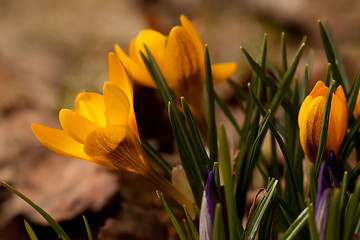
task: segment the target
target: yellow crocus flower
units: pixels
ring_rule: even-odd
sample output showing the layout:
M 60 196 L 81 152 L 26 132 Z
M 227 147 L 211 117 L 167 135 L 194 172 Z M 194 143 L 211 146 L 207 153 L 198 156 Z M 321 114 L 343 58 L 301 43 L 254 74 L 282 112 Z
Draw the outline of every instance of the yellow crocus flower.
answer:
M 300 109 L 298 118 L 300 141 L 305 154 L 308 159 L 313 162 L 315 161 L 319 145 L 321 125 L 324 109 L 328 88 L 323 81 L 318 81 L 310 93 L 303 102 Z M 347 128 L 348 116 L 346 98 L 342 86 L 339 86 L 336 90 L 332 97 L 331 106 L 327 136 L 325 152 L 332 150 L 335 154 L 337 154 L 344 137 Z
M 155 30 L 147 29 L 143 30 L 130 42 L 128 55 L 117 45 L 115 45 L 115 50 L 131 77 L 140 84 L 151 87 L 156 87 L 154 82 L 143 61 L 141 56 L 140 51 L 146 54 L 144 44 L 148 47 L 161 71 L 168 85 L 174 92 L 178 106 L 180 106 L 180 96 L 185 97 L 194 116 L 197 120 L 203 123 L 203 118 L 204 104 L 202 92 L 204 87 L 205 77 L 204 48 L 198 33 L 191 21 L 182 14 L 180 20 L 182 25 L 173 27 L 167 37 Z M 233 62 L 212 65 L 212 75 L 214 83 L 218 83 L 228 78 L 235 72 L 237 65 Z
M 103 91 L 103 95 L 91 92 L 83 92 L 78 95 L 75 101 L 75 110 L 62 109 L 59 114 L 59 118 L 62 129 L 51 128 L 37 123 L 32 124 L 33 131 L 41 143 L 49 149 L 58 154 L 68 157 L 84 159 L 101 165 L 115 169 L 124 169 L 136 173 L 145 177 L 161 190 L 167 193 L 182 205 L 186 205 L 187 209 L 193 213 L 192 202 L 182 194 L 167 180 L 156 172 L 149 164 L 146 159 L 147 157 L 142 147 L 140 139 L 133 107 L 133 89 L 128 75 L 119 59 L 115 53 L 110 53 L 108 57 L 109 63 L 109 81 L 104 84 Z

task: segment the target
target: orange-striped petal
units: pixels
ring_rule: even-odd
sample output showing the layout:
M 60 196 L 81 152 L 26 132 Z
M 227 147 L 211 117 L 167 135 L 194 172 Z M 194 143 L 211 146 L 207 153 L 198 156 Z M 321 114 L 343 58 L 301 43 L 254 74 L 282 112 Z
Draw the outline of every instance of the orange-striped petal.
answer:
M 113 125 L 97 129 L 88 135 L 84 147 L 84 152 L 90 156 L 105 156 L 112 153 L 125 138 L 127 134 L 127 129 L 128 129 L 126 125 Z
M 163 73 L 165 78 L 167 82 L 170 87 L 175 87 L 181 85 L 184 87 L 190 88 L 195 82 L 203 82 L 204 75 L 203 62 L 203 55 L 201 49 L 197 48 L 188 32 L 182 27 L 176 26 L 170 32 L 167 43 L 165 51 L 165 57 L 166 61 L 164 61 Z
M 204 47 L 202 43 L 201 39 L 195 27 L 192 23 L 186 16 L 182 15 L 181 14 L 180 19 L 181 23 L 190 36 L 195 46 L 195 48 L 199 49 L 200 52 L 203 56 L 204 54 Z

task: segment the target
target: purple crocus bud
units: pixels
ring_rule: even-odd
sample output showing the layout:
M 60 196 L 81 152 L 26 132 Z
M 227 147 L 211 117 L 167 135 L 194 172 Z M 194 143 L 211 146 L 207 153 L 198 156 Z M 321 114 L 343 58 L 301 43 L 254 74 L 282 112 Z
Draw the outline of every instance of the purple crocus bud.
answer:
M 315 207 L 315 219 L 319 235 L 319 239 L 321 240 L 326 238 L 326 230 L 329 211 L 332 195 L 334 188 L 340 187 L 340 181 L 341 177 L 338 164 L 336 160 L 336 156 L 334 152 L 330 151 L 325 160 L 321 163 L 318 182 L 318 187 L 316 200 Z
M 318 200 L 317 202 L 317 211 L 315 214 L 315 220 L 320 240 L 325 240 L 326 238 L 327 225 L 328 219 L 329 209 L 330 207 L 333 190 L 333 188 L 328 188 L 323 191 L 322 196 L 318 204 Z
M 200 215 L 200 223 L 199 230 L 200 240 L 211 240 L 213 231 L 213 225 L 215 214 L 216 204 L 218 201 L 218 195 L 214 177 L 212 170 L 211 172 L 207 166 L 205 173 L 204 180 L 204 191 L 202 199 Z

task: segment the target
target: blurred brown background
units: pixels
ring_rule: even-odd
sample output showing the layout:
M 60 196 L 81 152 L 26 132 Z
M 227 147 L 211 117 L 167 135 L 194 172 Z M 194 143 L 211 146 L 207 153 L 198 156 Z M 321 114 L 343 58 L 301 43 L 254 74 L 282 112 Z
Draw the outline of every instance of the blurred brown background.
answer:
M 95 239 L 169 239 L 175 236 L 168 218 L 152 186 L 136 176 L 126 173 L 116 174 L 106 169 L 81 160 L 64 158 L 50 152 L 37 141 L 29 127 L 33 121 L 58 128 L 57 114 L 60 108 L 72 108 L 77 93 L 86 90 L 100 92 L 103 84 L 107 79 L 107 54 L 116 42 L 126 50 L 130 41 L 142 29 L 151 27 L 167 35 L 172 26 L 179 24 L 179 15 L 184 14 L 190 18 L 198 30 L 204 43 L 208 44 L 213 63 L 227 61 L 235 61 L 240 65 L 233 78 L 245 84 L 250 73 L 249 66 L 238 47 L 243 46 L 255 57 L 259 55 L 264 32 L 268 33 L 270 59 L 276 66 L 280 66 L 280 33 L 286 31 L 289 61 L 304 34 L 308 37 L 306 49 L 300 68 L 302 72 L 309 49 L 316 51 L 311 78 L 312 82 L 325 76 L 326 63 L 317 26 L 317 19 L 327 20 L 337 42 L 350 78 L 353 78 L 360 61 L 360 2 L 356 0 L 295 0 L 291 1 L 277 0 L 226 0 L 222 1 L 208 0 L 110 0 L 66 1 L 44 0 L 29 1 L 23 0 L 0 0 L 0 180 L 9 183 L 28 196 L 62 224 L 72 239 L 86 239 L 81 215 L 86 214 Z M 31 225 L 40 239 L 56 239 L 56 235 L 46 224 L 40 215 L 24 202 L 3 188 L 0 188 L 0 239 L 27 239 L 23 223 L 25 218 Z M 155 110 L 139 120 L 140 128 L 149 138 L 155 138 L 153 129 L 164 130 L 157 119 L 159 110 Z M 148 98 L 154 98 L 154 93 L 147 89 L 138 88 L 137 105 L 139 110 Z M 171 154 L 172 146 L 164 146 L 164 139 L 158 139 L 158 145 L 172 162 L 178 161 Z M 217 87 L 222 96 L 229 96 L 227 85 L 223 84 Z

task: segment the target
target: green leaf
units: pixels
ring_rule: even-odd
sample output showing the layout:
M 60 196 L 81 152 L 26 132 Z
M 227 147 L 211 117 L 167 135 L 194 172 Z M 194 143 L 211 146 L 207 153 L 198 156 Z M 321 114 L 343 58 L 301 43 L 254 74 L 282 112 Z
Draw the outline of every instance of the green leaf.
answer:
M 340 239 L 340 233 L 341 223 L 340 225 L 341 220 L 339 207 L 340 201 L 340 189 L 335 189 L 333 194 L 332 197 L 329 211 L 326 234 L 326 240 L 336 240 Z
M 199 240 L 199 235 L 193 222 L 186 208 L 184 206 L 184 210 L 186 217 L 187 223 L 191 231 L 192 237 L 195 240 Z
M 256 62 L 243 47 L 240 47 L 240 48 L 245 55 L 247 59 L 254 71 L 261 80 L 269 87 L 270 87 L 273 92 L 276 92 L 278 88 L 275 81 L 271 77 L 267 76 L 264 69 L 257 63 Z
M 227 213 L 229 230 L 230 240 L 236 240 L 242 234 L 243 230 L 241 226 L 238 221 L 236 213 L 236 206 L 234 194 L 234 186 L 232 177 L 231 162 L 230 156 L 228 151 L 228 147 L 226 134 L 224 126 L 220 124 L 219 135 L 219 141 L 220 163 L 220 169 L 222 170 L 222 174 L 224 182 L 224 186 L 225 198 Z
M 331 71 L 331 65 L 329 62 L 326 69 L 325 77 L 324 78 L 324 82 L 326 86 L 329 86 L 330 82 L 331 74 L 330 69 Z
M 27 221 L 24 220 L 25 227 L 28 234 L 31 240 L 38 240 L 38 239 L 35 234 L 33 230 L 30 225 L 29 225 Z
M 41 208 L 24 195 L 6 183 L 5 182 L 1 182 L 1 185 L 11 192 L 14 193 L 21 198 L 31 206 L 39 213 L 44 217 L 44 218 L 50 225 L 59 236 L 61 238 L 64 240 L 69 240 L 69 238 L 67 235 L 57 222 L 48 214 Z
M 169 102 L 169 108 L 168 106 L 169 116 L 170 122 L 173 129 L 174 134 L 179 151 L 180 158 L 188 180 L 194 196 L 195 201 L 197 206 L 201 206 L 201 201 L 203 190 L 203 174 L 200 168 L 195 161 L 196 156 L 192 150 L 190 142 L 188 136 L 183 127 L 180 120 L 176 118 L 175 109 L 176 107 Z
M 309 168 L 309 191 L 308 195 L 311 203 L 315 203 L 316 202 L 317 188 L 317 180 L 314 169 L 314 164 L 312 163 L 310 163 Z
M 285 38 L 285 34 L 286 33 L 282 32 L 281 37 L 281 50 L 282 60 L 282 64 L 283 72 L 285 73 L 287 70 L 287 58 L 286 49 Z
M 162 193 L 160 193 L 160 196 L 162 200 L 164 206 L 178 234 L 181 240 L 187 240 L 186 236 L 179 223 L 176 218 L 172 209 L 169 205 L 167 201 L 164 197 Z
M 345 93 L 349 93 L 350 86 L 348 81 L 346 77 L 346 75 L 341 74 L 339 69 L 339 65 L 338 65 L 341 61 L 341 59 L 337 58 L 335 54 L 335 48 L 336 50 L 334 43 L 330 40 L 329 36 L 325 30 L 320 20 L 319 19 L 318 24 L 322 41 L 326 55 L 328 60 L 331 65 L 331 69 L 333 74 L 334 79 L 340 83 L 343 86 Z
M 350 93 L 349 97 L 348 98 L 348 115 L 349 113 L 348 119 L 352 119 L 353 117 L 353 113 L 358 95 L 359 91 L 360 83 L 360 68 L 359 68 L 354 79 Z
M 349 181 L 350 183 L 356 179 L 360 174 L 360 163 L 359 161 L 349 174 Z
M 145 150 L 149 156 L 151 156 L 154 161 L 163 169 L 169 178 L 171 178 L 172 173 L 172 169 L 169 163 L 162 157 L 160 153 L 153 148 L 145 139 L 140 136 L 142 146 Z
M 290 226 L 283 235 L 281 239 L 282 240 L 289 240 L 294 239 L 301 230 L 306 224 L 309 218 L 308 208 L 305 208 Z
M 261 221 L 263 216 L 269 205 L 275 191 L 278 180 L 272 179 L 267 189 L 267 194 L 262 198 L 253 215 L 245 231 L 245 234 L 244 239 L 254 239 L 258 230 Z
M 345 209 L 344 220 L 343 239 L 350 239 L 350 237 L 355 231 L 356 233 L 356 225 L 357 225 L 360 218 L 359 219 L 359 214 L 357 210 L 358 209 L 360 208 L 359 206 L 360 198 L 360 180 L 358 180 L 356 184 L 355 189 L 353 194 L 351 194 Z
M 211 64 L 207 45 L 205 45 L 205 80 L 207 101 L 208 127 L 208 139 L 210 160 L 210 164 L 209 167 L 212 168 L 212 164 L 217 161 L 218 152 L 217 139 L 217 134 L 215 118 L 215 107 L 214 100 L 215 102 L 214 91 L 213 82 L 211 68 Z
M 215 92 L 214 95 L 216 101 L 222 110 L 234 127 L 240 136 L 241 133 L 241 130 L 234 116 L 227 106 L 226 105 L 219 97 Z
M 269 121 L 268 125 L 275 138 L 278 143 L 285 160 L 290 175 L 290 179 L 292 186 L 295 191 L 295 193 L 300 192 L 297 188 L 296 179 L 295 179 L 293 167 L 288 154 L 287 148 L 280 135 L 277 131 L 273 125 L 271 121 Z M 264 118 L 267 116 L 265 110 L 262 106 L 259 100 L 255 95 L 251 87 L 251 85 L 249 82 L 248 86 L 250 94 L 253 97 L 254 101 L 258 107 Z M 300 203 L 299 206 L 300 208 Z
M 319 240 L 319 237 L 315 220 L 314 212 L 314 208 L 312 202 L 311 204 L 309 199 L 307 199 L 307 206 L 309 217 L 309 229 L 311 240 Z
M 324 108 L 324 112 L 322 120 L 321 125 L 320 137 L 318 150 L 315 162 L 315 170 L 316 176 L 318 176 L 320 168 L 321 163 L 323 159 L 323 156 L 325 151 L 327 135 L 330 113 L 332 96 L 335 89 L 335 80 L 333 80 L 330 85 L 328 91 L 326 99 Z
M 194 161 L 196 160 L 201 169 L 201 173 L 205 173 L 205 169 L 207 165 L 210 167 L 212 166 L 208 157 L 204 146 L 202 142 L 197 128 L 189 107 L 185 99 L 186 98 L 181 97 L 181 102 L 185 118 L 189 131 L 190 138 L 196 157 Z
M 89 240 L 92 240 L 93 239 L 92 236 L 90 228 L 87 220 L 85 216 L 83 214 L 83 218 L 87 233 L 88 237 Z
M 224 224 L 224 220 L 223 220 L 221 204 L 217 202 L 216 206 L 214 218 L 213 231 L 213 233 L 212 240 L 221 240 L 226 239 Z

